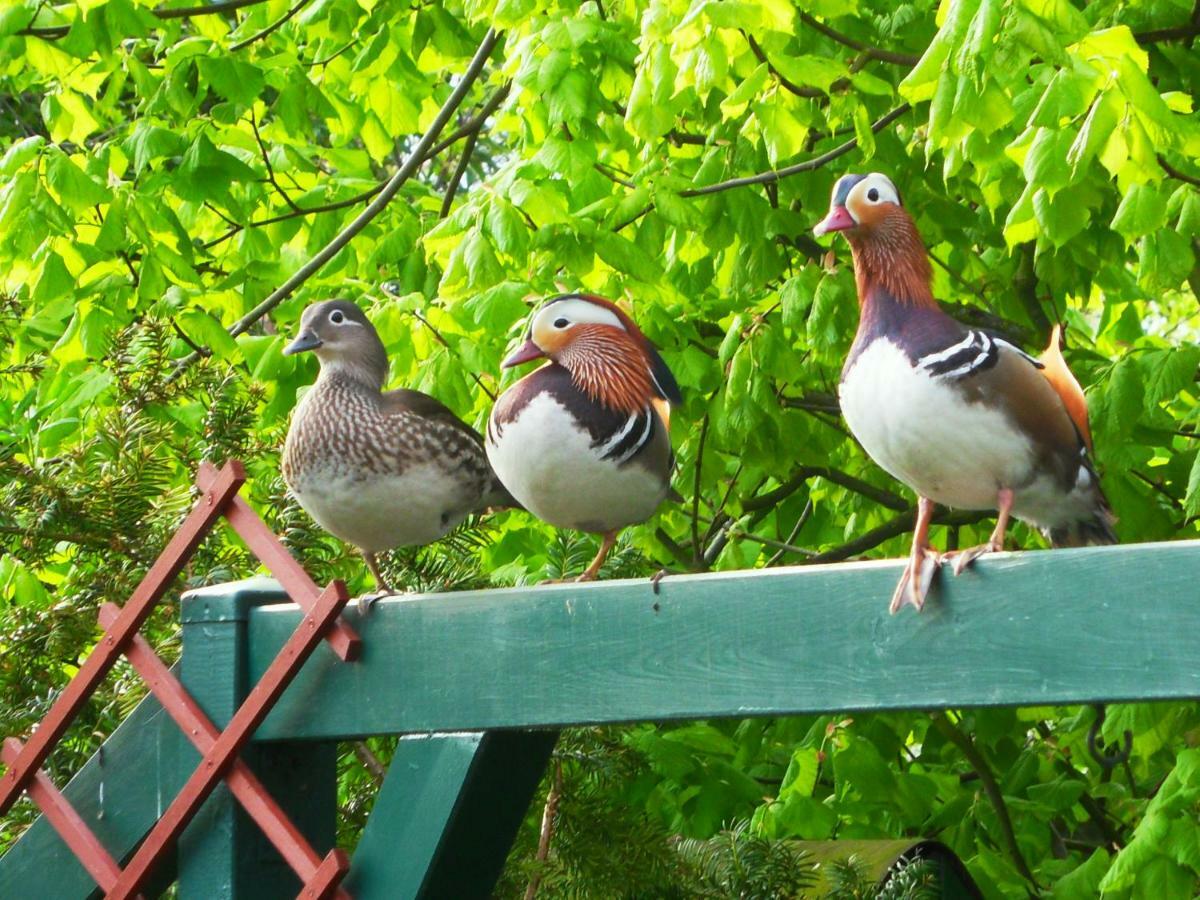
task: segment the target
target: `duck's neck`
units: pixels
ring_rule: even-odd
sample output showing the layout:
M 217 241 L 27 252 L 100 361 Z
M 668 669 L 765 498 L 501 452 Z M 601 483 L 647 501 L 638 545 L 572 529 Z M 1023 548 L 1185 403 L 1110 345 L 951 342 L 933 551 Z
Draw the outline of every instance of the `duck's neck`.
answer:
M 376 393 L 381 391 L 386 378 L 386 370 L 380 370 L 378 366 L 372 365 L 367 362 L 343 359 L 322 360 L 317 383 L 317 388 L 345 388 Z
M 864 234 L 847 233 L 852 251 L 859 299 L 864 308 L 884 297 L 902 305 L 937 308 L 931 290 L 932 274 L 926 250 L 916 228 L 905 214 L 883 223 Z

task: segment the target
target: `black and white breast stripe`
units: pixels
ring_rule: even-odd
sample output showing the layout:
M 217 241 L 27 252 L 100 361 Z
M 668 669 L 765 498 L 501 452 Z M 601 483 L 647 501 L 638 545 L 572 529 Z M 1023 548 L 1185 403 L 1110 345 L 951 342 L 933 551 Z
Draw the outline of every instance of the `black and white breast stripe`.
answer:
M 942 350 L 922 356 L 915 361 L 914 367 L 935 377 L 954 378 L 964 377 L 987 370 L 996 364 L 1002 347 L 1019 355 L 1038 368 L 1044 368 L 1042 363 L 1011 343 L 978 330 L 970 330 L 962 340 Z
M 602 459 L 615 461 L 618 466 L 629 461 L 650 442 L 653 436 L 656 414 L 652 408 L 647 407 L 630 415 L 618 430 L 609 436 L 593 441 L 591 447 L 598 450 Z

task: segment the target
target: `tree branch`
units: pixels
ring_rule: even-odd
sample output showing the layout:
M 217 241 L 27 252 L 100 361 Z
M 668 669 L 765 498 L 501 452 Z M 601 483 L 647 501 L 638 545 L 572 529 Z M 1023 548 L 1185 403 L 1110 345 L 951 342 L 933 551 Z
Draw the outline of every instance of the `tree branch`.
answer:
M 868 58 L 899 65 L 911 67 L 916 65 L 921 57 L 914 55 L 892 51 L 868 45 L 846 35 L 819 21 L 809 14 L 803 11 L 799 11 L 799 16 L 805 24 L 836 42 L 862 53 Z
M 224 13 L 267 2 L 264 0 L 220 0 L 222 1 L 200 6 L 179 8 L 157 8 L 150 11 L 159 20 L 169 20 Z M 68 35 L 71 25 L 51 26 L 35 26 L 31 24 L 14 32 L 15 35 L 34 36 L 49 39 L 58 39 Z
M 286 13 L 277 20 L 249 37 L 230 46 L 229 51 L 234 52 L 239 51 L 252 44 L 267 37 L 285 24 L 306 6 L 311 0 L 298 0 Z
M 1133 35 L 1140 45 L 1183 39 L 1190 39 L 1200 34 L 1200 0 L 1196 0 L 1188 24 L 1143 32 Z
M 533 900 L 536 896 L 544 874 L 542 869 L 548 857 L 557 813 L 562 791 L 562 772 L 561 761 L 555 759 L 555 772 L 554 779 L 548 791 L 544 808 L 535 860 L 540 865 L 531 878 L 524 895 L 524 900 Z
M 468 135 L 462 153 L 446 190 L 439 213 L 439 219 L 443 219 L 450 213 L 455 196 L 468 167 L 478 139 L 479 131 L 475 130 Z
M 437 341 L 441 344 L 453 355 L 455 354 L 454 349 L 436 327 L 419 311 L 414 309 L 411 314 L 420 321 L 433 335 Z M 495 393 L 482 381 L 480 376 L 476 372 L 468 370 L 471 376 L 478 386 L 493 402 L 497 399 Z
M 231 227 L 227 232 L 203 244 L 203 249 L 208 250 L 230 239 L 245 228 L 256 228 L 270 225 L 295 218 L 339 210 L 366 202 L 383 190 L 388 182 L 384 181 L 367 190 L 347 199 L 311 207 L 303 207 L 243 225 L 231 222 L 213 207 L 213 211 L 230 223 Z M 422 162 L 430 160 L 464 137 L 476 132 L 508 95 L 511 84 L 506 84 L 484 104 L 479 113 L 445 139 L 441 141 L 426 153 Z
M 255 114 L 251 108 L 249 117 L 255 139 L 259 147 L 266 171 L 268 180 L 289 207 L 295 212 L 301 212 L 300 208 L 291 198 L 278 182 L 271 164 L 268 151 L 263 141 L 258 128 Z
M 941 712 L 931 714 L 931 722 L 940 734 L 959 749 L 980 778 L 984 790 L 997 814 L 1007 851 L 1020 874 L 1036 889 L 1038 885 L 1021 852 L 1016 840 L 1011 819 L 1000 788 L 993 773 L 971 738 L 953 725 Z
M 865 552 L 892 538 L 905 533 L 911 529 L 915 521 L 915 507 L 910 509 L 855 539 L 846 543 L 822 552 L 807 560 L 804 564 L 815 564 L 841 561 Z M 943 511 L 934 514 L 933 524 L 952 525 L 974 524 L 989 516 L 990 512 L 964 511 Z
M 785 482 L 770 492 L 744 501 L 742 507 L 744 511 L 751 512 L 772 507 L 791 494 L 811 478 L 820 477 L 853 491 L 895 511 L 906 511 L 912 508 L 903 497 L 885 489 L 877 487 L 839 470 L 828 467 L 805 466 L 800 468 Z
M 398 171 L 389 179 L 369 206 L 283 284 L 227 330 L 235 337 L 245 332 L 264 315 L 288 297 L 339 252 L 384 209 L 404 184 L 425 161 L 426 155 L 479 76 L 498 40 L 498 33 L 493 29 L 489 29 L 480 44 L 471 62 L 451 94 L 443 104 L 436 117 Z M 199 357 L 194 352 L 179 360 L 172 379 Z
M 736 178 L 702 187 L 689 189 L 680 192 L 681 197 L 703 196 L 749 185 L 774 183 L 793 175 L 817 169 L 854 149 L 858 144 L 858 139 L 855 137 L 815 158 L 777 170 L 773 170 L 751 176 Z M 871 126 L 871 131 L 877 133 L 911 109 L 909 103 L 905 103 L 875 121 Z
M 743 29 L 742 33 L 749 45 L 752 52 L 759 61 L 766 65 L 768 69 L 785 89 L 797 96 L 804 98 L 819 98 L 827 96 L 826 92 L 814 87 L 796 85 L 774 67 L 764 51 L 753 36 Z M 840 79 L 834 84 L 843 84 L 849 86 L 849 79 Z
M 1156 159 L 1165 173 L 1172 178 L 1200 188 L 1200 178 L 1189 175 L 1181 171 L 1170 165 L 1163 155 L 1159 154 Z

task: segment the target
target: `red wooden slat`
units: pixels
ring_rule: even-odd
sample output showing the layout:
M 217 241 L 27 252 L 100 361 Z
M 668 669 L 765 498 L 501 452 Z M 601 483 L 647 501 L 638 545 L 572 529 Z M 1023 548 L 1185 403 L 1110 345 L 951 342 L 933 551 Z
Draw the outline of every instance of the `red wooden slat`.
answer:
M 174 844 L 183 829 L 211 792 L 239 751 L 247 742 L 341 611 L 348 599 L 345 584 L 335 581 L 328 586 L 312 609 L 301 621 L 296 630 L 233 717 L 194 773 L 142 843 L 108 895 L 108 900 L 127 900 L 135 895 L 165 851 Z
M 302 889 L 296 900 L 326 900 L 331 897 L 346 894 L 337 886 L 349 870 L 349 859 L 345 852 L 335 848 L 326 856 L 316 874 Z
M 7 812 L 28 780 L 36 773 L 69 726 L 75 715 L 110 669 L 130 637 L 141 627 L 156 603 L 166 591 L 245 479 L 245 473 L 240 463 L 231 460 L 225 465 L 135 590 L 111 630 L 93 650 L 15 759 L 11 763 L 0 784 L 0 816 Z
M 310 883 L 322 866 L 322 859 L 271 796 L 247 764 L 239 758 L 234 758 L 225 779 L 232 792 L 303 883 Z M 124 653 L 163 707 L 201 754 L 207 754 L 219 738 L 220 732 L 140 633 L 134 637 Z M 103 604 L 99 617 L 101 626 L 107 628 L 120 612 L 116 604 Z M 346 892 L 338 890 L 335 895 L 341 900 L 351 900 Z
M 121 872 L 118 864 L 84 821 L 60 792 L 46 773 L 38 769 L 26 787 L 30 797 L 39 807 L 49 823 L 78 858 L 85 869 L 97 883 L 102 890 L 107 891 L 117 882 Z M 0 755 L 5 763 L 11 765 L 22 752 L 22 743 L 14 737 L 4 741 Z
M 264 564 L 291 598 L 306 612 L 310 611 L 322 591 L 246 501 L 240 497 L 235 497 L 223 512 L 229 524 L 239 535 L 258 559 Z M 336 654 L 344 661 L 353 661 L 359 658 L 361 651 L 361 639 L 355 630 L 340 617 L 327 635 L 327 639 Z M 197 484 L 203 490 L 217 478 L 217 470 L 209 463 L 202 463 L 197 474 Z

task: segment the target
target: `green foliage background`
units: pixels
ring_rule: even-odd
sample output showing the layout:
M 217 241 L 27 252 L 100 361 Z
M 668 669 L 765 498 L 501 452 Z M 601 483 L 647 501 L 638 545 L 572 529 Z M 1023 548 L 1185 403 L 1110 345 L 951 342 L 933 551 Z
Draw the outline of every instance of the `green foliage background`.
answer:
M 0 732 L 27 733 L 91 645 L 97 605 L 126 596 L 191 502 L 190 475 L 200 459 L 242 458 L 252 471 L 252 499 L 320 581 L 338 575 L 365 589 L 363 568 L 287 499 L 276 469 L 288 413 L 315 363 L 278 352 L 306 303 L 338 294 L 367 305 L 392 355 L 393 382 L 431 392 L 478 426 L 485 421 L 501 358 L 535 299 L 569 287 L 624 299 L 677 374 L 686 398 L 673 423 L 683 502 L 626 535 L 608 574 L 763 566 L 902 554 L 913 498 L 866 459 L 840 423 L 834 391 L 857 316 L 847 250 L 810 239 L 841 171 L 884 170 L 896 181 L 935 259 L 935 292 L 955 314 L 1037 349 L 1055 321 L 1070 324 L 1068 359 L 1089 394 L 1099 462 L 1124 542 L 1196 536 L 1200 497 L 1196 410 L 1200 123 L 1192 107 L 1200 74 L 1200 11 L 1181 0 L 975 0 L 893 3 L 876 0 L 593 0 L 577 5 L 515 0 L 261 0 L 174 11 L 131 0 L 3 0 L 0 32 Z M 980 710 L 936 718 L 916 713 L 581 730 L 564 738 L 558 835 L 546 862 L 532 859 L 540 810 L 532 810 L 502 887 L 517 896 L 536 869 L 546 896 L 664 895 L 679 866 L 669 835 L 702 840 L 743 818 L 760 839 L 937 835 L 965 859 L 990 897 L 1027 895 L 1140 897 L 1191 896 L 1200 877 L 1200 716 L 1194 703 L 1110 708 L 1103 738 L 1134 732 L 1132 759 L 1110 772 L 1085 747 L 1093 709 Z M 422 588 L 531 583 L 579 566 L 593 548 L 517 513 L 476 522 L 450 542 L 390 560 L 400 582 Z M 490 25 L 501 37 L 435 152 L 359 235 L 264 316 L 241 320 L 358 215 L 433 120 Z M 120 669 L 53 762 L 59 776 L 73 768 L 141 694 L 135 677 Z M 245 576 L 255 567 L 238 544 L 213 538 L 186 574 L 190 586 Z M 369 773 L 349 760 L 344 790 L 347 840 L 370 797 Z M 977 542 L 991 523 L 956 513 L 935 530 L 936 541 Z M 150 626 L 158 644 L 171 653 L 176 609 L 167 604 Z M 2 844 L 29 821 L 26 808 L 3 822 Z M 980 770 L 993 774 L 1002 803 L 987 796 Z M 1021 526 L 1014 540 L 1033 548 L 1041 539 Z

